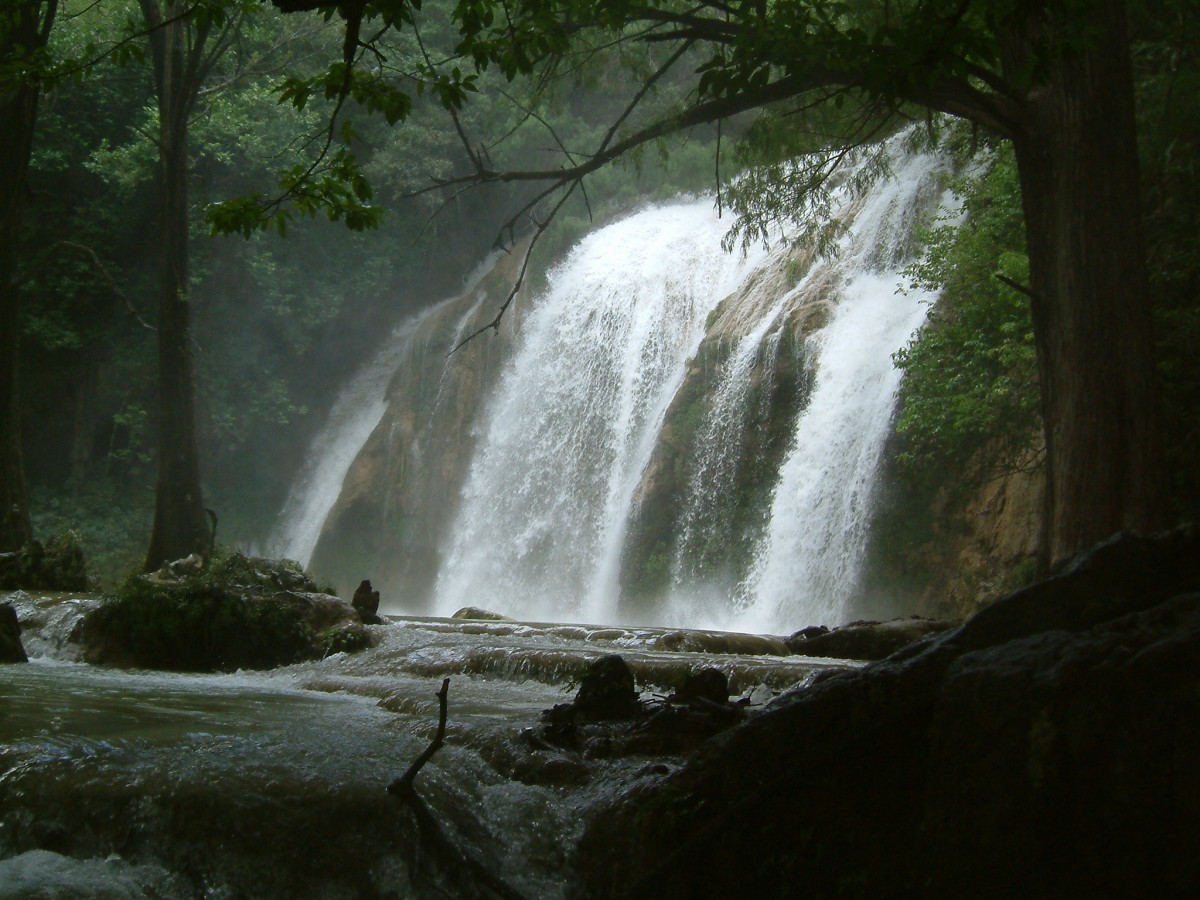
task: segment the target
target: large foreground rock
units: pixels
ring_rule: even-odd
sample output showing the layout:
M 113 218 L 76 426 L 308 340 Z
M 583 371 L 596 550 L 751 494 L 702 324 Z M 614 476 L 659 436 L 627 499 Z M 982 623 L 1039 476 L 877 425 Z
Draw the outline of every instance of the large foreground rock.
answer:
M 353 605 L 339 598 L 320 592 L 306 574 L 287 563 L 233 554 L 205 571 L 180 573 L 169 567 L 152 574 L 129 579 L 118 594 L 87 614 L 74 636 L 82 644 L 84 660 L 92 664 L 185 671 L 234 671 L 238 669 L 265 669 L 320 658 L 331 653 L 364 649 L 374 641 Z
M 680 771 L 625 796 L 591 820 L 576 856 L 579 894 L 594 897 L 827 897 L 1196 896 L 1200 885 L 1200 634 L 1200 543 L 1190 531 L 1155 539 L 1126 539 L 1106 544 L 1059 576 L 1003 599 L 951 632 L 859 670 L 838 672 L 789 697 L 778 707 L 712 740 Z

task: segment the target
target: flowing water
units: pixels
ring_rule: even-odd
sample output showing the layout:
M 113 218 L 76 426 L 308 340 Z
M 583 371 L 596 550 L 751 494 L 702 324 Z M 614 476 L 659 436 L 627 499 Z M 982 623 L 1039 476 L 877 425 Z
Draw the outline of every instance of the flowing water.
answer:
M 444 864 L 384 786 L 424 750 L 436 731 L 439 682 L 450 677 L 448 740 L 417 778 L 418 790 L 452 842 L 528 897 L 563 896 L 571 848 L 592 806 L 680 764 L 678 758 L 581 758 L 537 743 L 539 711 L 567 700 L 587 662 L 620 652 L 647 692 L 667 693 L 685 671 L 717 666 L 752 710 L 830 663 L 788 656 L 777 639 L 671 628 L 683 625 L 772 633 L 849 618 L 897 382 L 889 357 L 922 321 L 924 295 L 897 293 L 917 223 L 941 203 L 941 159 L 905 151 L 900 137 L 886 148 L 894 174 L 863 191 L 839 189 L 832 204 L 843 231 L 833 259 L 784 242 L 743 255 L 721 250 L 726 229 L 707 199 L 651 207 L 586 237 L 550 276 L 546 292 L 520 309 L 522 327 L 488 379 L 466 369 L 469 352 L 444 356 L 487 306 L 473 279 L 464 294 L 400 325 L 389 344 L 339 396 L 268 547 L 306 562 L 330 540 L 340 496 L 355 482 L 355 516 L 383 537 L 374 562 L 381 567 L 421 535 L 435 544 L 427 607 L 444 614 L 462 605 L 491 606 L 525 621 L 481 622 L 410 616 L 372 627 L 376 648 L 268 672 L 205 676 L 101 670 L 82 663 L 71 635 L 93 598 L 13 596 L 33 663 L 0 667 L 0 898 L 457 896 L 463 876 Z M 475 423 L 441 435 L 419 416 L 444 417 L 452 410 Z M 422 492 L 370 480 L 393 469 L 411 486 L 447 479 L 447 486 Z M 411 384 L 415 393 L 400 422 L 388 418 Z M 453 395 L 465 384 L 478 394 L 478 408 Z M 375 521 L 368 500 L 385 496 Z M 403 464 L 378 463 L 398 451 Z
M 538 725 L 540 711 L 572 698 L 573 685 L 587 662 L 617 651 L 630 663 L 645 691 L 666 693 L 684 671 L 715 666 L 728 674 L 733 691 L 756 707 L 830 663 L 760 654 L 766 645 L 728 636 L 671 630 L 427 619 L 397 620 L 371 629 L 380 643 L 370 650 L 262 673 L 188 675 L 99 669 L 78 661 L 70 634 L 92 598 L 13 596 L 33 662 L 0 667 L 0 897 L 285 897 L 440 896 L 457 891 L 453 872 L 439 872 L 409 815 L 383 788 L 421 753 L 434 734 L 438 713 L 435 691 L 443 678 L 450 678 L 447 740 L 417 779 L 419 792 L 455 842 L 528 897 L 561 896 L 569 852 L 587 809 L 646 776 L 648 761 L 673 769 L 679 759 L 635 757 L 589 760 L 543 749 L 522 736 Z
M 833 204 L 845 230 L 833 258 L 813 259 L 797 286 L 782 291 L 768 270 L 795 265 L 796 250 L 782 241 L 771 253 L 727 254 L 720 247 L 726 228 L 707 200 L 647 210 L 584 239 L 552 277 L 550 289 L 529 316 L 519 346 L 490 407 L 437 584 L 437 607 L 446 613 L 467 602 L 536 617 L 705 625 L 747 631 L 787 631 L 812 623 L 839 624 L 853 618 L 850 604 L 871 518 L 874 481 L 890 426 L 899 375 L 890 358 L 922 323 L 929 298 L 922 291 L 899 292 L 916 225 L 938 207 L 943 160 L 931 155 L 897 154 L 891 178 L 880 179 L 864 196 L 842 188 Z M 827 323 L 802 341 L 812 386 L 807 405 L 795 419 L 789 450 L 779 464 L 769 506 L 758 514 L 767 523 L 741 576 L 715 605 L 698 602 L 711 588 L 711 574 L 688 564 L 692 546 L 707 539 L 706 510 L 720 509 L 738 489 L 738 457 L 756 386 L 771 380 L 789 318 L 817 305 L 827 311 Z M 671 586 L 666 600 L 622 604 L 618 573 L 628 549 L 628 524 L 648 490 L 647 472 L 693 361 L 714 320 L 734 345 L 708 393 L 701 426 L 685 460 L 691 478 L 671 535 Z
M 870 154 L 853 163 L 831 195 L 830 214 L 840 233 L 834 253 L 824 256 L 777 236 L 772 248 L 729 253 L 721 246 L 731 223 L 718 217 L 709 198 L 650 207 L 586 236 L 549 275 L 547 289 L 521 310 L 521 330 L 495 372 L 456 380 L 480 397 L 469 435 L 444 434 L 432 461 L 427 451 L 440 414 L 463 405 L 440 397 L 426 414 L 396 394 L 388 401 L 402 412 L 383 414 L 384 361 L 404 360 L 420 322 L 408 322 L 386 353 L 350 386 L 338 408 L 354 406 L 353 427 L 335 418 L 310 453 L 314 476 L 300 479 L 285 517 L 284 551 L 305 563 L 320 539 L 317 564 L 339 555 L 347 561 L 331 578 L 349 589 L 362 577 L 372 577 L 389 612 L 431 611 L 446 615 L 463 606 L 486 607 L 525 619 L 694 625 L 753 632 L 789 632 L 814 623 L 836 625 L 853 619 L 858 574 L 870 529 L 876 478 L 891 425 L 899 376 L 890 358 L 921 324 L 930 297 L 919 290 L 900 291 L 919 228 L 945 203 L 943 157 L 910 151 L 903 133 L 881 147 L 891 174 L 861 182 Z M 349 525 L 320 526 L 338 500 L 339 477 L 356 486 L 343 507 L 355 509 Z M 390 463 L 363 448 L 373 427 L 388 434 Z M 441 358 L 424 378 L 444 383 L 460 360 Z M 410 485 L 450 479 L 422 497 Z M 422 582 L 398 571 L 417 567 L 429 571 Z M 419 565 L 408 558 L 416 546 L 424 553 Z M 372 520 L 362 512 L 374 502 L 380 509 Z M 446 460 L 467 453 L 457 469 Z

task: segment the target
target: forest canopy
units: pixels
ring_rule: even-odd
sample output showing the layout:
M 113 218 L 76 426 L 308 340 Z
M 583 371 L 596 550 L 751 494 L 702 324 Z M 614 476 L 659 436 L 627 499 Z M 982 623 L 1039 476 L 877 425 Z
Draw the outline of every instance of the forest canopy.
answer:
M 155 346 L 164 320 L 150 298 L 163 287 L 156 254 L 163 84 L 155 75 L 155 34 L 177 22 L 181 49 L 214 48 L 187 108 L 186 235 L 196 375 L 194 416 L 207 503 L 227 512 L 225 538 L 251 534 L 279 503 L 330 382 L 368 348 L 381 323 L 440 294 L 500 236 L 541 230 L 556 211 L 560 240 L 647 190 L 631 170 L 645 170 L 659 190 L 714 187 L 743 214 L 742 227 L 752 237 L 814 196 L 844 147 L 877 140 L 901 123 L 945 113 L 968 123 L 970 145 L 1000 144 L 1012 193 L 962 186 L 1005 234 L 1025 237 L 997 264 L 942 235 L 920 277 L 957 296 L 986 280 L 984 314 L 1004 307 L 1028 316 L 1027 380 L 1038 384 L 1048 476 L 1046 564 L 1123 528 L 1155 528 L 1194 511 L 1195 388 L 1184 361 L 1196 343 L 1195 16 L 1189 5 L 1053 0 L 1038 3 L 902 2 L 648 3 L 466 0 L 418 5 L 394 0 L 332 4 L 311 0 L 81 3 L 25 0 L 5 15 L 0 45 L 1 119 L 28 123 L 28 142 L 6 142 L 4 210 L 4 373 L 25 373 L 4 383 L 4 508 L 31 511 L 42 533 L 87 522 L 108 547 L 139 542 L 154 498 L 147 481 L 166 454 L 155 438 L 172 403 L 155 394 Z M 955 253 L 972 255 L 978 271 L 955 284 L 944 265 Z M 207 539 L 196 489 L 187 544 Z M 32 525 L 6 524 L 4 550 L 31 537 Z M 778 162 L 821 147 L 828 151 L 806 170 Z M 970 440 L 986 443 L 994 415 L 976 402 L 983 426 Z M 685 139 L 665 155 L 655 152 L 671 134 Z M 938 320 L 970 322 L 965 307 Z M 729 185 L 746 166 L 761 174 Z M 904 415 L 920 420 L 917 398 Z

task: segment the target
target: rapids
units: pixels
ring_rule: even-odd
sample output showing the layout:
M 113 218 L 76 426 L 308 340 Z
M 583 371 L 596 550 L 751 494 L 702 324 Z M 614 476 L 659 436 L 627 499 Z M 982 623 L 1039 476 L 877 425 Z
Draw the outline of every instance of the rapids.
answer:
M 394 620 L 372 628 L 380 644 L 371 650 L 266 672 L 194 675 L 100 669 L 79 662 L 70 632 L 93 598 L 10 596 L 24 624 L 31 664 L 0 666 L 0 897 L 302 897 L 435 896 L 454 887 L 454 875 L 425 866 L 411 817 L 383 788 L 424 749 L 436 728 L 440 679 L 450 677 L 447 742 L 417 778 L 419 792 L 456 841 L 527 896 L 556 897 L 564 891 L 565 860 L 587 809 L 646 776 L 648 762 L 674 767 L 676 758 L 594 759 L 584 764 L 532 747 L 521 734 L 538 724 L 540 711 L 571 699 L 574 680 L 588 660 L 618 651 L 630 662 L 645 692 L 666 693 L 682 672 L 711 665 L 722 669 L 753 709 L 831 662 L 700 649 L 762 651 L 770 640 L 659 629 L 425 619 Z

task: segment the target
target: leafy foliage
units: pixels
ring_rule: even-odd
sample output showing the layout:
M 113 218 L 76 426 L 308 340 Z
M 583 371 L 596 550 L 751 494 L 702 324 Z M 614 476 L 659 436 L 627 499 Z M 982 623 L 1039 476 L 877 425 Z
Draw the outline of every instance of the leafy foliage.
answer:
M 1031 464 L 1030 442 L 1040 423 L 1035 353 L 1028 297 L 1013 286 L 1028 283 L 1028 272 L 1015 163 L 1009 150 L 1002 147 L 996 151 L 983 172 L 961 179 L 956 186 L 962 197 L 964 223 L 943 222 L 927 234 L 925 256 L 907 270 L 913 286 L 942 292 L 921 333 L 893 358 L 905 372 L 897 430 L 904 440 L 900 461 L 913 470 L 964 468 L 986 447 L 988 464 L 1010 469 Z

